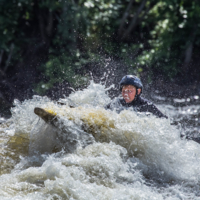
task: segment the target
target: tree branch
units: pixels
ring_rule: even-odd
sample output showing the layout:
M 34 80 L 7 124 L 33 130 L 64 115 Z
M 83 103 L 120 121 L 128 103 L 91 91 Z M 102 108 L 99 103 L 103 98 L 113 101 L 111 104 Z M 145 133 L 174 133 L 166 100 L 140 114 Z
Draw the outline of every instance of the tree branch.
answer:
M 143 0 L 138 9 L 135 15 L 132 20 L 130 25 L 126 31 L 125 32 L 122 38 L 123 39 L 125 39 L 130 33 L 135 26 L 139 15 L 142 11 L 142 9 L 143 9 L 145 5 L 147 0 Z
M 138 24 L 141 22 L 148 13 L 153 6 L 149 6 L 145 11 L 143 15 L 140 17 L 138 19 L 135 25 L 132 30 L 133 31 L 137 25 Z
M 119 36 L 122 35 L 122 32 L 124 24 L 125 21 L 128 16 L 128 15 L 133 3 L 135 2 L 135 0 L 131 0 L 128 5 L 126 9 L 122 19 L 118 30 L 118 34 Z
M 185 58 L 183 66 L 183 71 L 184 69 L 185 73 L 188 73 L 188 66 L 191 61 L 192 57 L 193 49 L 193 44 L 196 37 L 196 32 L 197 28 L 195 27 L 194 27 L 191 33 L 190 37 L 190 41 L 185 51 Z
M 10 52 L 8 56 L 8 58 L 6 62 L 5 69 L 4 67 L 4 72 L 6 72 L 8 68 L 12 55 L 14 47 L 14 44 L 12 43 L 10 48 Z
M 0 66 L 1 64 L 3 55 L 4 51 L 5 50 L 1 50 L 0 57 Z
M 41 12 L 39 12 L 38 17 L 39 21 L 39 25 L 42 39 L 44 43 L 46 43 L 46 39 L 44 29 L 44 22 Z
M 193 47 L 193 42 L 191 42 L 189 46 L 187 48 L 185 54 L 185 59 L 184 63 L 188 64 L 191 60 Z
M 53 22 L 53 15 L 52 11 L 49 11 L 48 24 L 47 29 L 46 27 L 47 34 L 50 38 L 52 36 Z

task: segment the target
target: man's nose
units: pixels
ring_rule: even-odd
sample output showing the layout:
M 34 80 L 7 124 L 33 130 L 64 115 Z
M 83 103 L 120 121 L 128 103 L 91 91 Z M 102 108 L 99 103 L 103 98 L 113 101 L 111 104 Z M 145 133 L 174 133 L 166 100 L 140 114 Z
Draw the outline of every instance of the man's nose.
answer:
M 128 96 L 129 93 L 127 92 L 123 92 L 123 95 Z
M 128 89 L 127 91 L 123 91 L 124 94 L 129 94 L 129 93 Z

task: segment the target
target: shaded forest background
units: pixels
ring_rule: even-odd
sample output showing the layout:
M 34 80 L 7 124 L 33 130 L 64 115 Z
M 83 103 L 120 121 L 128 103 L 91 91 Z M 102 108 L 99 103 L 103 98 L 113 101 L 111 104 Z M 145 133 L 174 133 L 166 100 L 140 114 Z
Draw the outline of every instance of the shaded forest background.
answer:
M 71 93 L 72 88 L 85 88 L 93 77 L 94 82 L 100 82 L 108 86 L 114 83 L 116 88 L 110 91 L 110 96 L 117 94 L 117 85 L 124 74 L 135 74 L 142 78 L 146 92 L 155 91 L 168 95 L 179 97 L 194 94 L 200 94 L 200 60 L 199 56 L 200 50 L 200 0 L 194 0 L 190 1 L 186 0 L 8 0 L 0 0 L 0 111 L 4 112 L 10 108 L 15 97 L 21 101 L 31 97 L 35 94 L 46 95 L 55 100 Z

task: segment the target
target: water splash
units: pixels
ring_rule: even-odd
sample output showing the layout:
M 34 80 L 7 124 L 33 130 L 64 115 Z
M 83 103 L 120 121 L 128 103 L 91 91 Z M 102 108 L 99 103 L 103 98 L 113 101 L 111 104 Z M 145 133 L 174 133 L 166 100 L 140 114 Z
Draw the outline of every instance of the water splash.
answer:
M 106 93 L 106 87 L 92 82 L 89 87 L 81 91 L 74 92 L 67 98 L 63 100 L 67 105 L 62 105 L 55 102 L 46 97 L 35 96 L 31 99 L 22 102 L 16 101 L 11 111 L 13 116 L 5 123 L 1 124 L 0 128 L 1 144 L 1 166 L 0 187 L 0 199 L 114 199 L 199 199 L 200 173 L 199 167 L 200 161 L 200 155 L 199 144 L 192 141 L 188 141 L 180 138 L 180 130 L 175 126 L 170 125 L 170 120 L 163 119 L 159 119 L 153 116 L 147 116 L 126 110 L 118 114 L 114 112 L 104 109 L 104 107 L 110 100 Z M 46 124 L 33 113 L 34 107 L 40 107 L 54 110 L 60 117 L 62 124 L 60 131 Z M 173 106 L 163 105 L 161 109 L 165 106 L 171 115 L 177 111 Z M 68 108 L 71 103 L 75 104 L 75 108 Z

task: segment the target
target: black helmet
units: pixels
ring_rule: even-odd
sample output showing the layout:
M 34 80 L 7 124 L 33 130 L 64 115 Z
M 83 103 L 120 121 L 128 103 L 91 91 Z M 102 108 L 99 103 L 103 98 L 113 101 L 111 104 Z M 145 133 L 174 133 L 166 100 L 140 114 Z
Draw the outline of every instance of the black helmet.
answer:
M 136 89 L 140 88 L 141 89 L 141 93 L 140 94 L 142 93 L 143 85 L 140 79 L 137 77 L 133 75 L 127 75 L 125 76 L 121 79 L 121 80 L 119 84 L 120 86 L 120 91 L 121 91 L 123 86 L 126 85 L 132 85 L 136 87 Z

